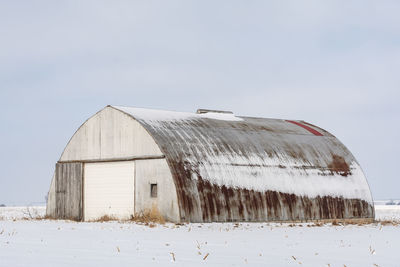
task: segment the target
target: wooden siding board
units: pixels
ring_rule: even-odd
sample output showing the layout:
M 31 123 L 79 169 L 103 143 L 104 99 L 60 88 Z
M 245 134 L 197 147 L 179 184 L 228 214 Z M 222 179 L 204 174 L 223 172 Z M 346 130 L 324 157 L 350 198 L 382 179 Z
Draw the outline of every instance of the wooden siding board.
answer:
M 68 219 L 80 221 L 82 218 L 82 169 L 83 163 L 56 163 L 55 182 L 55 214 L 56 218 L 61 219 Z

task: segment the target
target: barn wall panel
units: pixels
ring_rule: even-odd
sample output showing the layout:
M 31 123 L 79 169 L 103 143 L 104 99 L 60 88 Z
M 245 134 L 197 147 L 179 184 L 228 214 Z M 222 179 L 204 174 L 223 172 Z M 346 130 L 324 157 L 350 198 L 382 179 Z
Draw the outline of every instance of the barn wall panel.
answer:
M 166 220 L 174 222 L 180 222 L 176 191 L 174 182 L 170 172 L 170 170 L 165 159 L 151 159 L 149 160 L 137 160 L 135 164 L 136 168 L 135 175 L 135 182 L 136 186 L 135 197 L 135 212 L 139 213 L 146 210 L 149 210 L 155 205 Z M 150 192 L 150 184 L 157 184 L 157 197 L 152 199 Z
M 82 163 L 56 163 L 55 182 L 55 214 L 57 218 L 62 219 L 81 220 L 82 218 Z
M 78 129 L 66 147 L 59 161 L 97 160 L 115 158 L 121 158 L 145 156 L 161 156 L 162 154 L 156 143 L 144 128 L 136 121 L 131 117 L 119 111 L 109 107 L 106 107 L 88 120 Z
M 374 207 L 366 201 L 358 199 L 349 199 L 341 197 L 321 196 L 312 198 L 307 196 L 302 196 L 269 190 L 263 192 L 239 188 L 234 188 L 212 184 L 206 180 L 200 178 L 192 182 L 192 189 L 186 187 L 182 190 L 178 190 L 182 205 L 185 209 L 181 216 L 182 221 L 199 222 L 256 221 L 308 221 L 312 220 L 347 219 L 373 219 L 374 215 Z M 199 198 L 197 202 L 191 200 Z

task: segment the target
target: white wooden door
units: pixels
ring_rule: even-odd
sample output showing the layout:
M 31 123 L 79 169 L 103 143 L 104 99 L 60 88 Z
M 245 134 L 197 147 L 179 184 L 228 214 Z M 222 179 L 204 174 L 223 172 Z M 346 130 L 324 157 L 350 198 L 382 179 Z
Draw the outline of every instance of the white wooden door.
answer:
M 87 221 L 99 219 L 103 216 L 107 216 L 119 219 L 129 219 L 134 213 L 134 161 L 124 161 L 122 162 L 92 163 L 85 163 L 84 168 L 84 220 Z

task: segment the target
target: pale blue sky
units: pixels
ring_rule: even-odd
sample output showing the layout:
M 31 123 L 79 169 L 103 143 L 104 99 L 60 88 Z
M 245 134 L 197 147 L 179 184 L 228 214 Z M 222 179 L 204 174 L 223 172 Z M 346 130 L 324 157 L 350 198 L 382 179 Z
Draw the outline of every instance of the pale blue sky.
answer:
M 365 171 L 375 199 L 400 198 L 400 185 L 397 167 L 398 161 L 400 122 L 400 1 L 150 1 L 98 1 L 0 1 L 0 98 L 2 102 L 0 152 L 1 171 L 0 180 L 0 203 L 18 205 L 44 201 L 56 162 L 72 134 L 87 118 L 108 104 L 188 111 L 204 108 L 233 110 L 235 114 L 290 119 L 300 119 L 316 124 L 337 136 L 354 154 Z

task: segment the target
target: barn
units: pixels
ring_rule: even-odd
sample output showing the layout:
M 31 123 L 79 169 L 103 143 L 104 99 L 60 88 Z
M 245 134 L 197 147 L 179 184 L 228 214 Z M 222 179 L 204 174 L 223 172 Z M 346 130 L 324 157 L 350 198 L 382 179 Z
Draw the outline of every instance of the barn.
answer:
M 82 124 L 69 141 L 56 165 L 48 196 L 46 213 L 50 217 L 83 221 L 94 221 L 106 215 L 120 220 L 129 219 L 136 214 L 155 207 L 167 221 L 175 222 L 283 221 L 340 220 L 352 219 L 374 220 L 374 208 L 371 193 L 365 176 L 359 164 L 349 150 L 333 135 L 319 127 L 303 121 L 236 116 L 231 112 L 199 109 L 196 113 L 168 111 L 118 106 L 106 106 Z

